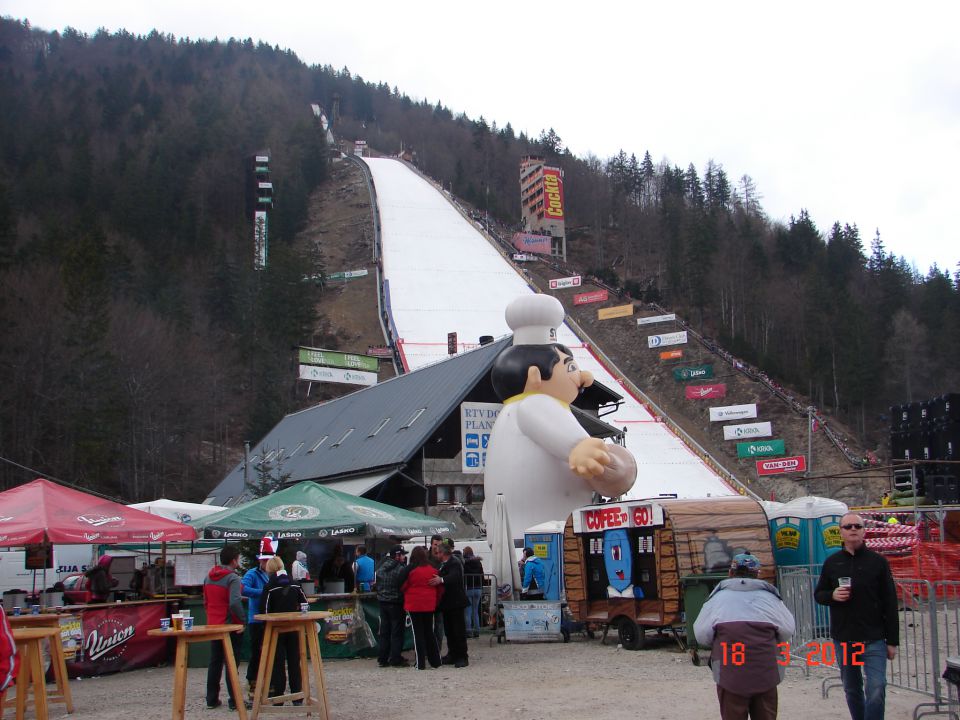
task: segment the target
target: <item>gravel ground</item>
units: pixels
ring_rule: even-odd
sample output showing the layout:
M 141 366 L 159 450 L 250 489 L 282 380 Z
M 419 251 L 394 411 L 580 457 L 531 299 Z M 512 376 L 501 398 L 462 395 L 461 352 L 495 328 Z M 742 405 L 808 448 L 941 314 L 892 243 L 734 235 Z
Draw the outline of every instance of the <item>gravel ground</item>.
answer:
M 426 718 L 464 720 L 565 718 L 671 720 L 719 717 L 715 689 L 708 668 L 695 666 L 670 640 L 649 642 L 646 651 L 630 652 L 576 635 L 569 644 L 491 644 L 486 635 L 470 641 L 471 663 L 468 669 L 443 668 L 423 671 L 407 668 L 379 668 L 373 659 L 327 661 L 325 669 L 333 720 L 418 720 Z M 49 717 L 79 720 L 165 720 L 171 716 L 172 667 L 160 667 L 71 682 L 76 710 L 68 717 L 62 705 L 54 706 Z M 801 668 L 791 666 L 779 691 L 781 718 L 847 718 L 841 691 L 834 689 L 827 700 L 821 698 L 821 680 L 829 675 L 816 669 L 806 676 Z M 189 670 L 186 709 L 188 718 L 227 718 L 226 693 L 222 691 L 223 707 L 208 711 L 204 703 L 205 669 Z M 916 693 L 888 688 L 887 719 L 910 718 L 914 707 L 928 698 Z

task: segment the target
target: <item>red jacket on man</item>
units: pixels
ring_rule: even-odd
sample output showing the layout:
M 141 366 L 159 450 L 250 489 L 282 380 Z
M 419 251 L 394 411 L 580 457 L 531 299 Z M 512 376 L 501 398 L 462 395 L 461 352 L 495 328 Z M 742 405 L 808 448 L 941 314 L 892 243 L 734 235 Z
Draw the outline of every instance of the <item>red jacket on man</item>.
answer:
M 241 580 L 233 569 L 221 565 L 217 565 L 210 570 L 203 587 L 204 603 L 207 615 L 207 623 L 212 625 L 233 623 L 238 624 L 244 624 L 244 611 L 241 599 Z
M 2 699 L 5 689 L 13 683 L 18 673 L 20 659 L 17 653 L 10 626 L 2 607 L 0 607 L 0 699 Z
M 408 612 L 435 612 L 443 590 L 443 585 L 428 585 L 429 579 L 438 575 L 436 569 L 429 565 L 422 565 L 411 570 L 401 588 L 404 600 L 404 609 Z

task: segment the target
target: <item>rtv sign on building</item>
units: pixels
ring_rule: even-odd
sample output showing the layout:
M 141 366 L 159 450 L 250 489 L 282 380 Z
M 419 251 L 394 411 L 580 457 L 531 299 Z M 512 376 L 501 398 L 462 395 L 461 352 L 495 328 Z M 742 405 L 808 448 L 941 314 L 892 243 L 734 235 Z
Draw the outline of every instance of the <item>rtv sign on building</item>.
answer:
M 520 166 L 521 211 L 522 231 L 514 235 L 513 244 L 519 252 L 556 256 L 566 261 L 565 213 L 563 190 L 563 172 L 560 168 L 546 165 L 546 160 L 544 156 L 529 155 L 522 158 Z

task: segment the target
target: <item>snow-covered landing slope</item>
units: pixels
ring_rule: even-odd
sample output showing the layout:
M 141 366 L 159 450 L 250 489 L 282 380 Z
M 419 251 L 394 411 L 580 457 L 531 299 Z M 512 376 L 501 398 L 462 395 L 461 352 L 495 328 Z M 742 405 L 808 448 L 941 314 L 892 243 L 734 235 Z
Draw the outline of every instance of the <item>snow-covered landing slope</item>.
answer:
M 401 350 L 410 371 L 447 357 L 447 333 L 457 331 L 461 350 L 475 347 L 481 335 L 501 336 L 510 332 L 504 320 L 504 309 L 515 296 L 534 291 L 483 235 L 455 209 L 442 192 L 397 160 L 367 159 L 375 183 L 381 223 L 383 270 L 389 294 L 389 306 Z M 637 498 L 675 492 L 679 497 L 701 497 L 737 494 L 664 425 L 657 422 L 605 369 L 566 325 L 558 329 L 559 342 L 569 346 L 581 367 L 592 372 L 598 381 L 624 395 L 625 402 L 618 411 L 602 419 L 617 427 L 627 427 L 626 444 L 636 457 L 639 478 L 628 496 Z

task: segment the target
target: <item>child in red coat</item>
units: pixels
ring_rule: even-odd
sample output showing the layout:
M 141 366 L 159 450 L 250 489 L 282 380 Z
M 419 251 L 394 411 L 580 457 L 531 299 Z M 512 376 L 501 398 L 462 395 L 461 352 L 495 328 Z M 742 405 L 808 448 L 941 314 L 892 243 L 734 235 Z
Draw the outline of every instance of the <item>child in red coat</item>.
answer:
M 416 667 L 421 670 L 426 669 L 426 661 L 435 669 L 441 665 L 440 651 L 433 628 L 434 614 L 443 591 L 443 585 L 429 585 L 430 578 L 437 576 L 437 572 L 429 563 L 425 547 L 417 546 L 411 553 L 409 564 L 410 570 L 406 579 L 401 588 L 404 598 L 404 607 L 411 619 L 416 657 Z

